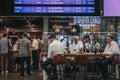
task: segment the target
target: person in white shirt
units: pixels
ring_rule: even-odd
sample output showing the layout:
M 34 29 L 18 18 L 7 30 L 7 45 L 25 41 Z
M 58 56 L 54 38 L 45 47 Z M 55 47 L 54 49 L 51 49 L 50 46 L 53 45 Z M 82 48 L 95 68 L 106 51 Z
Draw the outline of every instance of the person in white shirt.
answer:
M 104 53 L 112 55 L 115 54 L 119 53 L 119 47 L 117 43 L 118 42 L 113 41 L 113 40 L 109 35 L 107 38 L 107 42 L 108 42 L 106 47 L 104 51 Z
M 32 56 L 33 66 L 33 70 L 37 70 L 39 67 L 38 68 L 39 64 L 38 66 L 39 61 L 38 54 L 38 40 L 34 38 L 36 37 L 32 35 L 31 37 L 32 43 Z
M 117 43 L 117 42 L 114 41 L 114 37 L 110 35 L 108 36 L 107 36 L 106 40 L 107 44 L 104 51 L 104 54 L 109 54 L 109 56 L 104 57 L 106 58 L 101 59 L 100 64 L 100 66 L 104 79 L 107 80 L 109 75 L 106 73 L 108 73 L 107 64 L 111 64 L 111 62 L 112 64 L 111 59 L 114 55 L 119 53 L 119 47 Z
M 64 48 L 64 51 L 66 54 L 66 50 L 67 46 L 66 41 L 63 39 L 61 39 L 61 42 Z
M 79 37 L 77 36 L 73 36 L 73 40 L 71 45 L 69 46 L 70 52 L 70 54 L 80 54 L 80 52 L 83 48 L 83 42 L 81 41 L 79 41 Z M 69 72 L 71 70 L 71 71 L 74 70 L 78 70 L 79 68 L 79 66 L 78 65 L 72 66 L 70 65 L 72 64 L 68 64 L 68 68 L 70 68 Z M 74 59 L 74 57 L 69 57 L 71 58 L 67 58 L 69 63 L 73 63 Z M 68 72 L 67 70 L 64 72 Z
M 44 69 L 46 72 L 49 78 L 50 76 L 51 78 L 51 72 L 52 74 L 54 70 L 52 69 L 51 71 L 48 67 L 50 64 L 53 69 L 53 62 L 52 64 L 54 56 L 58 54 L 64 54 L 64 48 L 61 42 L 57 40 L 56 41 L 56 36 L 55 35 L 51 35 L 49 38 L 51 42 L 48 49 L 48 53 L 47 60 L 42 63 L 41 65 L 42 69 Z
M 101 48 L 100 44 L 97 39 L 94 40 L 95 44 L 95 47 L 98 53 L 100 50 L 100 46 Z
M 69 45 L 69 49 L 71 54 L 75 52 L 74 51 L 73 40 L 71 40 L 71 44 Z
M 15 59 L 15 67 L 14 72 L 18 72 L 19 66 L 19 64 L 20 60 L 19 62 L 18 51 L 18 42 L 19 38 L 18 38 L 13 46 L 13 55 Z
M 66 49 L 66 42 L 63 38 L 61 41 L 61 42 Z
M 83 42 L 81 41 L 79 41 L 79 37 L 77 36 L 73 36 L 73 44 L 71 46 L 70 50 L 71 54 L 76 54 L 80 53 L 80 50 L 83 49 Z
M 82 42 L 83 40 L 83 50 L 86 54 L 86 52 L 89 53 L 90 51 L 90 41 L 89 37 L 85 37 L 84 35 Z

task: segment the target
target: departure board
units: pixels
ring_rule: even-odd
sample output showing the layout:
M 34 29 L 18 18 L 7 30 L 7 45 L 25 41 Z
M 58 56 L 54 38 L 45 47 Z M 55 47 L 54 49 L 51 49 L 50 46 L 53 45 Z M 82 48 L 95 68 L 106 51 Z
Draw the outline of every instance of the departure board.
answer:
M 50 13 L 51 15 L 54 14 L 53 17 L 54 15 L 56 16 L 61 15 L 63 16 L 66 15 L 64 16 L 69 15 L 67 16 L 71 15 L 74 16 L 79 15 L 77 16 L 82 15 L 89 15 L 93 16 L 93 15 L 97 16 L 99 15 L 99 11 L 100 7 L 99 9 L 100 5 L 99 7 L 100 0 L 12 0 L 14 1 L 13 3 L 12 10 L 15 16 L 16 15 L 37 15 L 35 14 L 42 16 L 40 15 L 45 15 L 49 16 Z
M 14 0 L 14 4 L 27 4 L 31 5 L 29 4 L 36 5 L 34 4 L 47 5 L 94 5 L 95 4 L 95 0 Z
M 31 7 L 21 6 L 23 7 L 19 6 L 16 6 L 14 10 L 16 10 L 13 12 L 18 13 L 95 13 L 95 11 L 94 7 L 60 7 L 62 6 L 58 7 Z

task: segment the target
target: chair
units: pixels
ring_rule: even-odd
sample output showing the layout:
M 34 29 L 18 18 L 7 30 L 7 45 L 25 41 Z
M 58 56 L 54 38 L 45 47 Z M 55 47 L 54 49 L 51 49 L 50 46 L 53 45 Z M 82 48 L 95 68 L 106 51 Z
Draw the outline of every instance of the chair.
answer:
M 54 67 L 57 73 L 55 77 L 56 77 L 61 80 L 63 77 L 63 73 L 64 69 L 63 64 L 65 64 L 65 59 L 64 55 L 60 54 L 58 54 L 54 56 L 53 63 L 55 67 Z
M 86 69 L 88 68 L 86 68 L 89 61 L 89 57 L 85 55 L 76 55 L 75 60 L 75 65 L 77 65 L 81 68 L 82 68 L 83 71 L 79 70 L 81 74 L 82 76 L 83 74 L 83 78 L 86 80 L 88 80 L 87 77 L 87 73 Z M 80 75 L 79 74 L 79 76 L 80 76 Z
M 118 66 L 120 63 L 120 54 L 117 54 L 113 56 L 112 59 L 113 64 L 115 64 L 115 71 L 116 75 L 115 79 L 118 80 L 120 79 L 119 76 L 119 70 Z
M 65 64 L 65 59 L 64 55 L 58 54 L 54 56 L 53 63 L 55 65 L 61 64 Z

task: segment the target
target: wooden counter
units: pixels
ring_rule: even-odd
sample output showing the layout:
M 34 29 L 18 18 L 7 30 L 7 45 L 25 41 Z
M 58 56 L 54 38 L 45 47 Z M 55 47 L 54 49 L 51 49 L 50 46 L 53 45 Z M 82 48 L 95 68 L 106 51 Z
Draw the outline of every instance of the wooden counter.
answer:
M 104 56 L 108 56 L 109 54 L 103 54 L 103 53 L 94 54 L 94 53 L 82 53 L 82 54 L 63 54 L 65 57 L 74 57 L 78 55 L 81 55 L 82 56 L 83 55 L 83 56 L 89 56 L 89 57 L 104 57 Z M 41 54 L 41 57 L 47 57 L 47 53 Z M 61 54 L 58 54 L 58 55 L 61 55 Z M 57 54 L 56 54 L 57 55 Z

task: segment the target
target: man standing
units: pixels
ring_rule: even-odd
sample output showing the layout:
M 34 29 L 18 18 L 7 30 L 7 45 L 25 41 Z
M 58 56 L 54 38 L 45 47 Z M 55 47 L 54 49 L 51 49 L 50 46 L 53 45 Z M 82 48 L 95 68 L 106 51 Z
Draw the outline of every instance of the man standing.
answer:
M 51 35 L 49 38 L 51 42 L 48 49 L 48 54 L 47 58 L 48 58 L 46 61 L 41 64 L 41 66 L 46 72 L 49 78 L 52 74 L 52 72 L 55 70 L 51 70 L 47 67 L 50 65 L 53 66 L 51 65 L 53 60 L 53 59 L 56 54 L 64 54 L 64 48 L 61 42 L 57 40 L 56 41 L 56 36 L 55 35 Z
M 30 56 L 31 56 L 30 53 L 31 52 L 30 49 L 31 45 L 31 41 L 25 37 L 27 37 L 27 35 L 21 34 L 20 36 L 20 40 L 18 42 L 18 50 L 19 54 L 20 66 L 20 73 L 21 77 L 24 77 L 24 64 L 26 61 L 27 67 L 27 76 L 31 76 L 31 73 L 30 62 L 31 64 L 30 59 L 31 61 Z
M 38 41 L 35 37 L 35 36 L 32 35 L 31 37 L 32 43 L 32 54 L 33 66 L 33 70 L 37 70 L 39 67 L 38 63 L 39 65 L 38 52 Z
M 9 47 L 12 47 L 12 45 L 9 41 L 8 39 L 8 35 L 5 33 L 4 32 L 3 37 L 0 41 L 0 46 L 1 60 L 1 70 L 2 72 L 0 73 L 4 74 L 4 70 L 7 75 L 8 72 L 8 53 L 9 55 L 8 51 Z

